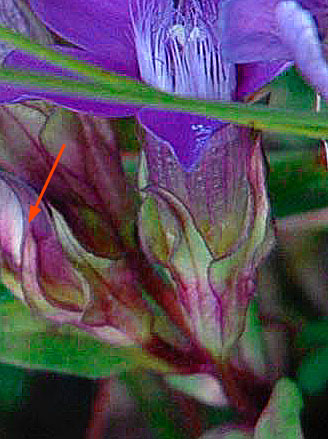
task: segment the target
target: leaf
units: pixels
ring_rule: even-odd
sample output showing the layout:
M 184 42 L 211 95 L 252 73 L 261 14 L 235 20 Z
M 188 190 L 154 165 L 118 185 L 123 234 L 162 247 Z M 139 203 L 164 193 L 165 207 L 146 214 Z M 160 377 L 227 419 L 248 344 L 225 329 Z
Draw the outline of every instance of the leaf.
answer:
M 15 297 L 14 296 L 6 286 L 0 282 L 0 307 L 2 303 L 9 301 L 14 301 L 15 299 Z
M 269 190 L 273 213 L 276 218 L 281 218 L 289 215 L 301 213 L 326 207 L 328 206 L 328 174 L 322 165 L 316 164 L 314 154 L 309 152 L 288 152 L 284 151 L 281 153 L 269 153 L 269 160 L 271 171 L 269 177 Z
M 325 390 L 327 385 L 328 379 L 328 347 L 323 347 L 315 350 L 315 351 L 304 358 L 298 370 L 298 382 L 303 391 L 304 392 L 311 395 L 316 394 Z
M 308 348 L 312 349 L 317 346 L 320 347 L 328 346 L 328 319 L 327 318 L 307 323 L 302 330 L 302 331 L 298 336 L 296 340 L 297 345 L 301 348 Z
M 190 437 L 185 429 L 183 425 L 183 420 L 180 412 L 172 400 L 163 390 L 163 388 L 158 378 L 149 374 L 146 374 L 142 371 L 129 371 L 120 375 L 121 380 L 126 384 L 129 391 L 135 399 L 138 405 L 140 410 L 144 415 L 154 433 L 154 437 L 158 439 L 186 439 Z
M 75 328 L 65 325 L 59 328 L 44 321 L 32 317 L 28 308 L 18 301 L 4 303 L 0 307 L 0 362 L 24 367 L 30 369 L 47 370 L 95 379 L 119 373 L 127 369 L 141 366 L 166 372 L 171 370 L 167 365 L 146 355 L 141 348 L 133 346 L 119 347 L 109 345 Z
M 269 104 L 270 107 L 282 107 L 299 109 L 299 108 L 311 110 L 315 107 L 315 90 L 307 84 L 294 67 L 292 67 L 276 78 L 271 83 L 268 88 L 271 92 Z M 324 105 L 324 100 L 321 104 Z
M 20 405 L 25 402 L 29 395 L 29 391 L 31 382 L 31 376 L 27 372 L 20 368 L 10 365 L 4 364 L 0 364 L 0 411 L 4 411 L 9 412 L 17 411 Z
M 253 299 L 249 305 L 246 317 L 245 329 L 239 340 L 239 347 L 242 357 L 245 359 L 247 364 L 251 366 L 254 371 L 261 376 L 265 375 L 268 369 L 267 364 L 267 353 L 263 336 L 263 331 L 258 315 L 259 311 L 257 302 Z
M 303 406 L 302 398 L 299 390 L 294 382 L 287 378 L 283 378 L 278 381 L 273 390 L 268 404 L 262 413 L 259 420 L 256 425 L 255 430 L 254 439 L 302 439 L 303 437 L 300 420 L 300 413 Z
M 282 378 L 276 384 L 273 390 L 269 401 L 256 424 L 254 434 L 248 426 L 242 424 L 234 426 L 233 424 L 213 429 L 205 433 L 200 439 L 280 439 L 304 439 L 301 428 L 300 415 L 303 405 L 301 394 L 294 382 L 286 378 Z

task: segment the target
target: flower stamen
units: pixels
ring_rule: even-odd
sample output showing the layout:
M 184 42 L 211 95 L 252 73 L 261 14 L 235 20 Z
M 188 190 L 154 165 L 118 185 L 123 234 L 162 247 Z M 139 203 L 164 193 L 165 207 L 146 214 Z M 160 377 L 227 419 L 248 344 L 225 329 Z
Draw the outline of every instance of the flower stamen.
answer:
M 141 76 L 145 82 L 166 92 L 182 96 L 209 99 L 231 100 L 235 89 L 236 75 L 234 65 L 223 62 L 218 35 L 218 11 L 213 7 L 206 11 L 198 5 L 198 1 L 180 2 L 176 7 L 168 2 L 165 6 L 156 4 L 154 0 L 147 2 L 140 0 L 136 12 L 131 13 L 138 59 Z

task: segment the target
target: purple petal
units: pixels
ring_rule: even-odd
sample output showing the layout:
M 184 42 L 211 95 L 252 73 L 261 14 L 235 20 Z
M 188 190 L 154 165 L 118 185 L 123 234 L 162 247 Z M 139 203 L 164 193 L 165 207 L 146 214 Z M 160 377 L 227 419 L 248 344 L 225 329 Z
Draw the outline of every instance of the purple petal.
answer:
M 290 59 L 290 53 L 281 41 L 278 26 L 275 15 L 275 9 L 277 5 L 281 0 L 226 0 L 223 4 L 221 17 L 222 23 L 222 48 L 224 57 L 228 60 L 234 63 L 244 63 L 260 61 L 269 61 Z
M 17 102 L 25 98 L 26 93 L 26 89 L 21 89 L 13 87 L 10 85 L 6 84 L 2 84 L 1 86 L 0 84 L 0 102 L 1 104 L 6 103 L 12 103 Z
M 94 114 L 100 117 L 124 117 L 133 115 L 138 107 L 131 105 L 125 105 L 114 102 L 108 102 L 97 99 L 73 95 L 65 92 L 61 93 L 42 90 L 26 86 L 14 86 L 7 84 L 2 84 L 0 88 L 1 102 L 18 101 L 34 98 L 48 99 L 53 101 L 58 104 L 70 109 Z M 83 77 L 45 61 L 19 51 L 15 49 L 6 59 L 4 65 L 10 68 L 17 68 L 30 71 L 42 72 L 62 77 L 83 79 Z M 136 78 L 137 74 L 136 65 L 131 61 L 124 67 L 123 62 L 109 59 L 104 57 L 92 54 L 76 49 L 66 49 L 55 47 L 59 50 L 80 60 L 85 61 L 109 71 L 115 68 L 121 73 L 130 75 Z M 4 93 L 4 98 L 1 94 Z
M 276 10 L 276 16 L 281 38 L 284 43 L 289 50 L 296 65 L 311 84 L 319 90 L 325 98 L 328 99 L 328 66 L 323 56 L 316 23 L 310 12 L 304 9 L 297 3 L 293 1 L 280 2 Z
M 288 61 L 273 61 L 271 62 L 264 62 L 252 63 L 240 64 L 238 67 L 238 77 L 237 100 L 241 100 L 244 96 L 256 91 L 267 84 L 284 71 L 291 67 L 293 63 Z
M 324 40 L 327 35 L 328 29 L 328 0 L 301 0 L 299 2 L 303 8 L 309 10 L 315 19 L 316 23 L 318 26 L 319 35 L 321 40 Z
M 76 59 L 100 68 L 106 71 L 121 74 L 139 80 L 140 78 L 137 61 L 136 58 L 126 58 L 127 54 L 126 52 L 122 52 L 122 48 L 114 42 L 112 49 L 111 55 L 106 57 L 102 55 L 88 52 L 78 49 L 59 46 L 52 46 L 52 49 Z M 6 58 L 4 66 L 11 68 L 22 68 L 28 70 L 36 71 L 67 76 L 71 78 L 83 79 L 83 75 L 78 75 L 67 69 L 62 68 L 42 59 L 19 50 L 15 50 Z
M 109 0 L 105 1 L 93 0 L 71 0 L 68 2 L 65 0 L 30 0 L 30 5 L 32 9 L 41 20 L 53 31 L 65 39 L 89 51 L 106 55 L 111 52 L 111 38 L 117 39 L 133 50 L 133 44 L 129 34 L 131 32 L 128 0 Z
M 183 113 L 144 108 L 137 113 L 138 120 L 146 130 L 150 131 L 155 136 L 168 143 L 173 150 L 184 170 L 191 171 L 192 169 L 200 159 L 210 138 L 218 130 L 227 124 L 215 119 L 211 119 L 201 116 Z

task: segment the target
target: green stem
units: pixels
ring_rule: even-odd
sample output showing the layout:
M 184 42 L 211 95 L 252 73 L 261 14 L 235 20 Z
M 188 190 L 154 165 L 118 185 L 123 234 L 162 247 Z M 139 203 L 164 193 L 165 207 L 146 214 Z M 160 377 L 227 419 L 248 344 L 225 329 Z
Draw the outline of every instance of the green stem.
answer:
M 183 111 L 194 114 L 203 114 L 210 117 L 252 127 L 257 130 L 263 130 L 286 133 L 320 139 L 328 137 L 328 119 L 322 115 L 317 115 L 309 112 L 288 110 L 272 109 L 255 105 L 251 107 L 246 104 L 231 102 L 227 103 L 188 99 L 169 95 L 147 86 L 136 81 L 121 79 L 120 83 L 112 83 L 109 78 L 108 84 L 90 84 L 72 80 L 48 76 L 26 73 L 13 69 L 0 69 L 0 81 L 15 85 L 20 85 L 24 84 L 39 89 L 48 89 L 52 92 L 65 92 L 75 95 L 80 95 L 91 98 L 97 98 L 106 101 L 115 101 L 168 109 L 175 111 Z
M 188 99 L 168 94 L 126 77 L 109 72 L 105 72 L 101 69 L 59 53 L 49 48 L 44 47 L 31 41 L 25 37 L 0 26 L 0 39 L 13 44 L 17 47 L 48 61 L 82 75 L 93 82 L 85 83 L 75 80 L 69 80 L 6 69 L 0 69 L 0 80 L 12 84 L 24 84 L 42 89 L 47 88 L 51 90 L 62 92 L 62 91 L 105 100 L 110 100 L 169 109 L 173 111 L 182 111 L 194 114 L 202 114 L 206 116 L 229 121 L 233 123 L 250 126 L 257 130 L 264 130 L 287 133 L 315 138 L 328 138 L 328 119 L 322 114 L 316 114 L 312 112 L 269 108 L 259 105 L 242 104 L 234 102 L 207 101 L 198 99 Z

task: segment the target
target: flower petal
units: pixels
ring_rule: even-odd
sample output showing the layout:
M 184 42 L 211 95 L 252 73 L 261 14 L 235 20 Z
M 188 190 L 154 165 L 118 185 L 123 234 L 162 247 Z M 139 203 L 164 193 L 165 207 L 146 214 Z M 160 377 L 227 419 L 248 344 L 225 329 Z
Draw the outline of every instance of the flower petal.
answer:
M 298 0 L 301 7 L 311 12 L 312 15 L 315 19 L 320 37 L 321 40 L 325 40 L 327 36 L 328 24 L 328 0 Z
M 124 117 L 133 115 L 138 107 L 131 105 L 127 105 L 96 99 L 73 95 L 65 92 L 61 93 L 42 90 L 26 86 L 14 86 L 2 83 L 0 87 L 0 96 L 3 89 L 5 93 L 6 101 L 23 100 L 34 98 L 48 99 L 61 105 L 71 109 L 90 113 L 102 117 Z M 62 77 L 83 79 L 84 78 L 66 69 L 54 65 L 44 60 L 35 57 L 18 50 L 15 50 L 7 57 L 4 63 L 4 67 L 22 69 L 24 70 L 44 73 Z M 79 59 L 107 70 L 114 69 L 120 70 L 119 73 L 137 75 L 137 70 L 136 65 L 133 60 L 124 66 L 120 58 L 112 60 L 104 57 L 92 54 L 76 49 L 64 49 L 55 45 L 55 49 Z M 0 101 L 5 102 L 2 96 Z
M 85 51 L 80 49 L 64 47 L 56 45 L 50 46 L 50 48 L 63 54 L 100 68 L 106 71 L 121 74 L 138 80 L 140 79 L 136 57 L 130 57 L 126 50 L 117 44 L 117 40 L 112 42 L 110 55 L 106 56 L 99 54 Z M 20 50 L 15 50 L 6 58 L 4 66 L 11 68 L 16 68 L 65 76 L 71 78 L 76 78 L 83 79 L 83 77 L 60 67 L 50 63 L 41 58 L 36 57 Z
M 130 23 L 128 0 L 112 0 L 108 1 L 90 0 L 70 0 L 69 3 L 65 0 L 30 0 L 30 5 L 32 9 L 41 20 L 52 30 L 65 39 L 91 52 L 98 53 L 107 56 L 111 51 L 111 38 L 119 40 L 127 46 L 129 45 L 133 48 L 132 38 L 129 39 Z
M 75 238 L 61 215 L 52 206 L 40 203 L 40 214 L 28 225 L 28 213 L 30 205 L 36 203 L 37 193 L 17 178 L 1 171 L 0 178 L 0 199 L 7 203 L 0 206 L 0 262 L 2 281 L 9 288 L 34 311 L 39 315 L 59 324 L 70 323 L 82 328 L 107 341 L 129 344 L 149 339 L 152 315 L 142 297 L 142 293 L 133 271 L 127 265 L 124 260 L 112 260 L 98 257 L 86 251 Z
M 304 9 L 295 1 L 286 1 L 279 3 L 276 9 L 276 16 L 281 38 L 301 72 L 314 87 L 328 100 L 328 66 L 323 56 L 316 23 L 310 12 Z
M 254 142 L 248 167 L 248 179 L 251 189 L 248 201 L 253 207 L 251 222 L 249 226 L 247 239 L 241 240 L 234 252 L 225 257 L 214 260 L 209 269 L 209 279 L 212 288 L 222 304 L 223 355 L 229 354 L 231 348 L 244 330 L 245 318 L 250 299 L 254 297 L 255 289 L 256 268 L 273 246 L 273 234 L 270 226 L 269 205 L 266 191 L 264 163 L 259 136 Z
M 137 119 L 146 130 L 161 140 L 167 143 L 171 147 L 183 168 L 187 171 L 191 171 L 194 166 L 199 162 L 211 136 L 218 130 L 227 124 L 215 119 L 211 119 L 201 116 L 184 113 L 142 108 L 137 114 Z
M 211 375 L 203 373 L 199 373 L 186 376 L 171 374 L 167 375 L 166 380 L 170 386 L 171 386 L 175 389 L 179 390 L 203 403 L 212 406 L 223 407 L 229 405 L 229 401 L 224 393 L 221 383 Z
M 264 61 L 283 60 L 290 59 L 290 52 L 283 44 L 280 38 L 279 31 L 275 16 L 275 9 L 277 5 L 281 0 L 228 0 L 223 2 L 221 19 L 222 25 L 222 48 L 224 57 L 228 60 L 235 63 L 242 63 Z
M 69 259 L 78 267 L 81 274 L 86 279 L 91 290 L 91 298 L 81 320 L 78 322 L 78 326 L 89 331 L 107 341 L 114 342 L 112 328 L 118 330 L 125 339 L 125 343 L 130 343 L 134 340 L 141 342 L 144 338 L 148 338 L 152 316 L 146 303 L 142 298 L 142 293 L 134 272 L 129 267 L 124 259 L 112 260 L 95 256 L 85 250 L 73 235 L 65 220 L 55 209 L 51 208 L 58 236 Z
M 59 210 L 64 214 L 67 221 L 89 249 L 92 242 L 92 249 L 113 255 L 121 252 L 123 243 L 130 245 L 134 242 L 134 221 L 136 217 L 136 201 L 135 194 L 131 186 L 127 184 L 121 161 L 118 142 L 115 137 L 109 121 L 70 112 L 58 108 L 48 120 L 40 136 L 41 144 L 45 153 L 54 160 L 62 143 L 69 145 L 69 152 L 63 155 L 61 161 L 56 170 L 52 185 L 53 189 L 48 195 Z M 70 194 L 64 195 L 67 187 L 71 188 Z M 97 232 L 93 229 L 92 225 L 97 228 Z
M 4 177 L 2 172 L 0 183 L 0 238 L 1 248 L 11 260 L 14 265 L 19 266 L 21 262 L 21 249 L 24 233 L 24 224 L 22 207 L 19 199 Z
M 265 62 L 249 63 L 241 64 L 238 67 L 238 77 L 237 100 L 241 100 L 247 95 L 253 93 L 262 87 L 266 85 L 276 77 L 286 70 L 291 67 L 293 63 L 289 61 L 283 61 L 279 61 Z
M 231 62 L 240 63 L 251 63 L 265 61 L 286 60 L 294 61 L 306 78 L 324 97 L 328 99 L 328 68 L 321 49 L 321 41 L 327 40 L 328 10 L 328 0 L 301 0 L 297 1 L 267 0 L 226 0 L 222 6 L 222 47 L 224 56 Z M 255 82 L 262 79 L 257 77 L 260 72 L 256 68 L 254 77 L 240 85 L 238 92 L 239 98 L 253 89 Z M 243 77 L 252 76 L 253 71 L 243 71 Z M 279 74 L 279 65 L 278 70 L 275 74 Z M 326 51 L 324 44 L 322 49 Z

